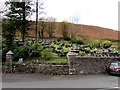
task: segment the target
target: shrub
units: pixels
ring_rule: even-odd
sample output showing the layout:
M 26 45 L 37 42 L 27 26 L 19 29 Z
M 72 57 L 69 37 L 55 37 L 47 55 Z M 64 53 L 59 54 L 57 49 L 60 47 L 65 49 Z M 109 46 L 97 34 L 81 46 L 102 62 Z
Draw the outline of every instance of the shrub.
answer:
M 14 60 L 18 60 L 20 58 L 25 58 L 29 56 L 29 48 L 26 46 L 21 46 L 19 47 L 18 47 L 13 51 L 14 55 Z
M 42 58 L 45 60 L 49 60 L 53 58 L 52 52 L 51 52 L 48 50 L 43 50 L 41 53 Z
M 24 59 L 28 57 L 40 57 L 41 56 L 41 52 L 42 50 L 41 46 L 33 44 L 34 45 L 28 46 L 24 46 L 16 47 L 18 48 L 14 49 L 13 54 L 14 52 L 14 60 L 18 60 L 20 58 L 24 58 Z
M 6 54 L 9 50 L 14 51 L 14 49 L 17 47 L 14 45 L 12 45 L 10 49 L 9 47 L 11 46 L 7 47 L 9 46 L 7 45 L 5 40 L 3 40 L 2 43 L 1 47 L 2 45 L 2 61 L 5 62 L 6 60 Z
M 34 44 L 30 46 L 29 49 L 29 53 L 30 57 L 40 57 L 41 55 L 42 47 L 40 45 L 36 45 Z
M 72 39 L 71 42 L 77 44 L 83 44 L 83 41 L 75 39 Z
M 69 41 L 72 39 L 69 37 L 63 37 L 64 40 Z
M 93 40 L 90 44 L 90 46 L 98 48 L 100 48 L 100 43 L 102 43 L 98 40 Z
M 100 45 L 102 45 L 100 46 L 107 49 L 108 48 L 112 45 L 112 42 L 107 40 L 103 41 Z
M 60 39 L 64 40 L 69 41 L 71 40 L 71 38 L 67 36 L 65 37 L 61 37 L 58 39 L 62 40 Z
M 6 53 L 10 50 L 8 48 L 4 47 L 2 50 L 2 61 L 5 62 L 6 60 Z

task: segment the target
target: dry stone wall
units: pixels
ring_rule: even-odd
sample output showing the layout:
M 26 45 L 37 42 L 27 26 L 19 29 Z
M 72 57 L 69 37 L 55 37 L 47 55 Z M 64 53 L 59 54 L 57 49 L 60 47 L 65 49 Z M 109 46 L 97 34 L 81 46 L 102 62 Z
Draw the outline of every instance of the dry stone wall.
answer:
M 9 69 L 4 65 L 3 64 L 2 71 L 4 73 L 35 73 L 39 74 L 52 75 L 62 75 L 77 74 L 104 74 L 108 73 L 106 71 L 106 66 L 109 65 L 110 62 L 115 61 L 119 61 L 120 59 L 120 57 L 82 57 L 84 56 L 80 57 L 82 56 L 71 55 L 70 57 L 69 55 L 69 62 L 67 63 L 61 64 L 53 63 L 49 63 L 45 64 L 47 63 L 36 64 L 32 63 L 25 65 L 18 65 L 14 67 L 13 65 L 12 70 L 13 71 L 8 71 Z
M 74 70 L 76 74 L 103 74 L 107 73 L 106 68 L 109 64 L 110 62 L 115 61 L 119 61 L 120 59 L 119 57 L 84 57 L 76 56 L 72 56 L 70 59 L 70 68 Z

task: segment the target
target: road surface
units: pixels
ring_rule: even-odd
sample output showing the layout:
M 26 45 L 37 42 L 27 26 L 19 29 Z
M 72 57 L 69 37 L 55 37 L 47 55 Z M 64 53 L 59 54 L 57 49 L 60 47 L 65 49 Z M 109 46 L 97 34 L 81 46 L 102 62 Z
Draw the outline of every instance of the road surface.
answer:
M 114 88 L 119 86 L 118 83 L 119 77 L 115 76 L 103 75 L 72 75 L 54 76 L 42 75 L 26 74 L 3 74 L 2 77 L 2 87 L 5 88 L 111 88 L 115 87 Z

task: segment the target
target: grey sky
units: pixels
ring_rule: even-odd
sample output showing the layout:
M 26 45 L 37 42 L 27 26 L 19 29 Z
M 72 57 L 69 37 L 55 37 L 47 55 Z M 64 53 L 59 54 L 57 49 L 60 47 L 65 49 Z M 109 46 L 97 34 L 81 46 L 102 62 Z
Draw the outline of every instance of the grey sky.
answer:
M 77 17 L 78 18 L 78 22 L 75 23 L 90 25 L 98 26 L 102 27 L 109 28 L 117 30 L 118 28 L 118 4 L 119 0 L 45 0 L 45 5 L 43 6 L 47 7 L 45 9 L 46 14 L 45 17 L 51 17 L 51 16 L 56 18 L 58 22 L 59 21 L 65 20 L 70 21 L 73 17 Z M 0 0 L 0 2 L 4 2 L 6 0 Z M 33 17 L 35 17 L 34 15 Z

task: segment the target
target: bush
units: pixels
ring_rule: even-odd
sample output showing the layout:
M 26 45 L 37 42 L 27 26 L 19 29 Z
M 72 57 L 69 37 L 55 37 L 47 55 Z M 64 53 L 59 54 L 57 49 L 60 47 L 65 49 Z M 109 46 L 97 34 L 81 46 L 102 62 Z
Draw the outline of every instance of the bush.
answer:
M 107 49 L 108 48 L 112 45 L 112 42 L 107 40 L 103 41 L 100 45 L 102 45 L 100 46 Z
M 3 40 L 2 43 L 2 61 L 5 62 L 6 60 L 6 54 L 9 50 L 14 51 L 14 49 L 17 47 L 14 45 L 12 45 L 10 49 L 9 47 L 11 46 L 7 47 L 9 46 L 7 45 L 5 40 Z
M 13 51 L 14 55 L 14 60 L 18 60 L 20 58 L 25 58 L 29 56 L 29 48 L 26 46 L 21 46 L 19 47 L 18 47 Z
M 41 53 L 42 58 L 45 60 L 49 60 L 53 58 L 52 52 L 51 52 L 48 50 L 43 50 Z
M 40 45 L 36 45 L 34 44 L 30 46 L 29 49 L 29 53 L 30 57 L 40 57 L 41 55 L 41 53 L 42 49 Z
M 75 39 L 72 39 L 71 42 L 77 44 L 83 44 L 83 41 Z
M 72 39 L 69 37 L 63 37 L 64 40 L 69 41 Z
M 41 52 L 42 50 L 41 46 L 33 44 L 34 45 L 28 46 L 22 46 L 18 47 L 13 51 L 14 55 L 14 60 L 18 60 L 20 58 L 25 58 L 23 59 L 30 57 L 40 57 L 41 56 Z
M 2 61 L 5 62 L 6 60 L 6 54 L 9 50 L 9 48 L 8 50 L 5 46 L 2 50 Z
M 98 40 L 93 40 L 90 44 L 90 46 L 98 48 L 100 48 L 100 43 L 102 43 Z
M 61 37 L 58 39 L 62 40 L 60 39 L 64 40 L 69 41 L 71 40 L 71 38 L 67 36 L 65 37 Z

